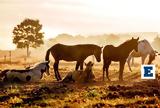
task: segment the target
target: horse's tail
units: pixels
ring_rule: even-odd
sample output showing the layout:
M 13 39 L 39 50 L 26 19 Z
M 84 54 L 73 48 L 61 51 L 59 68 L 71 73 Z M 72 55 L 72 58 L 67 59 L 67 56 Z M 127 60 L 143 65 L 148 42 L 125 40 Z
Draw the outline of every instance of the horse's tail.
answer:
M 45 60 L 45 61 L 49 61 L 50 49 L 51 48 L 49 48 L 46 53 Z
M 0 74 L 0 78 L 3 78 L 9 70 L 3 70 L 5 71 L 1 71 Z

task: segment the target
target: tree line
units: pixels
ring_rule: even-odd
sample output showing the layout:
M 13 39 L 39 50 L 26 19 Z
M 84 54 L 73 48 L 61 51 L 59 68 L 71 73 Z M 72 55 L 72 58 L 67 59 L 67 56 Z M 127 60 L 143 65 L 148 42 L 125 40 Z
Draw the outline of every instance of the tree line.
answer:
M 30 47 L 36 48 L 39 47 L 44 44 L 44 32 L 42 32 L 42 25 L 38 19 L 32 19 L 26 18 L 28 19 L 25 19 L 19 24 L 14 27 L 13 32 L 13 43 L 16 44 L 17 48 L 26 48 L 27 58 L 30 54 L 30 50 L 29 52 Z M 50 39 L 46 42 L 48 46 L 49 47 L 57 43 L 70 44 L 85 44 L 89 43 L 92 44 L 96 44 L 102 46 L 107 45 L 105 44 L 119 45 L 124 37 L 130 38 L 132 36 L 128 35 L 124 36 L 120 36 L 116 34 L 106 34 L 91 36 L 75 35 L 75 36 L 65 33 L 63 33 L 58 35 L 54 38 Z M 158 51 L 160 51 L 160 36 L 157 35 L 154 39 L 152 43 L 152 46 Z

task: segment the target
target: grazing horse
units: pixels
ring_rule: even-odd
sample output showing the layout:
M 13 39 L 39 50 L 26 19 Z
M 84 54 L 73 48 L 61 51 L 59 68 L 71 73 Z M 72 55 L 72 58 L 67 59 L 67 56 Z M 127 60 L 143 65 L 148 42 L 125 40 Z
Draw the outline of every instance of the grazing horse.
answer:
M 86 64 L 85 62 L 85 64 L 86 67 L 84 71 L 82 70 L 81 70 L 70 72 L 67 74 L 67 76 L 61 81 L 66 83 L 69 82 L 79 82 L 84 83 L 93 81 L 95 77 L 92 70 L 93 64 L 91 61 Z
M 50 73 L 48 73 L 47 68 L 49 68 L 49 64 L 48 66 L 49 62 L 47 61 L 40 63 L 36 65 L 32 68 L 31 69 L 19 70 L 11 69 L 13 70 L 5 70 L 0 73 L 0 77 L 4 79 L 3 80 L 5 83 L 6 81 L 9 82 L 35 82 L 39 80 L 43 77 L 43 75 L 44 71 L 47 75 L 50 75 Z
M 132 72 L 132 70 L 130 66 L 130 61 L 132 58 L 132 64 L 133 62 L 133 58 L 136 57 L 141 57 L 142 59 L 142 63 L 143 65 L 147 56 L 148 55 L 149 55 L 149 59 L 148 64 L 151 64 L 152 62 L 155 58 L 157 52 L 155 51 L 154 50 L 151 46 L 149 42 L 148 41 L 144 39 L 144 40 L 139 41 L 138 44 L 138 51 L 137 52 L 134 50 L 132 51 L 128 57 L 127 62 L 128 66 L 130 71 Z
M 110 81 L 108 74 L 109 65 L 111 64 L 111 61 L 118 61 L 120 62 L 119 75 L 119 80 L 121 80 L 122 82 L 123 78 L 123 72 L 125 63 L 127 58 L 131 51 L 135 49 L 136 51 L 138 50 L 137 45 L 138 47 L 138 42 L 139 38 L 136 39 L 132 38 L 132 39 L 125 42 L 117 47 L 115 47 L 112 45 L 106 45 L 103 50 L 103 63 L 104 61 L 103 68 L 103 79 L 104 81 L 105 70 L 106 72 L 106 76 L 109 81 Z
M 53 66 L 55 74 L 55 76 L 58 81 L 61 80 L 61 77 L 58 70 L 59 61 L 61 60 L 70 61 L 77 61 L 75 70 L 78 70 L 80 66 L 80 70 L 83 70 L 83 63 L 86 58 L 91 55 L 94 55 L 97 61 L 100 62 L 101 60 L 101 47 L 98 46 L 93 44 L 83 44 L 71 46 L 60 44 L 56 44 L 47 50 L 45 60 L 48 61 L 49 59 L 49 54 L 51 53 L 55 60 L 54 66 Z

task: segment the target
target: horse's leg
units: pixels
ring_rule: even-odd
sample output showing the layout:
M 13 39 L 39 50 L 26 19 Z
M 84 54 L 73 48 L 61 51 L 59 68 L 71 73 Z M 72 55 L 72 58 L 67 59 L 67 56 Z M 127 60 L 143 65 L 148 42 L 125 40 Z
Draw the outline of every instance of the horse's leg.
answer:
M 77 71 L 80 65 L 80 63 L 81 62 L 77 61 L 75 69 Z
M 56 66 L 57 75 L 60 81 L 62 79 L 59 73 L 58 66 L 59 68 L 59 61 L 58 59 Z
M 119 73 L 120 71 L 119 76 L 119 80 L 122 81 L 123 81 L 123 74 L 124 66 L 126 61 L 124 60 L 122 61 L 120 61 L 120 66 Z
M 143 57 L 142 55 L 142 64 L 144 64 L 145 60 L 147 56 L 148 55 L 144 55 Z
M 85 60 L 81 61 L 80 66 L 80 70 L 83 70 L 83 65 L 84 61 Z
M 134 57 L 132 57 L 132 65 L 134 65 Z
M 55 74 L 55 76 L 58 82 L 59 79 L 57 75 L 58 75 L 56 69 L 56 61 L 53 66 Z
M 59 60 L 56 60 L 54 64 L 54 68 L 55 76 L 57 80 L 57 81 L 61 80 L 61 78 L 59 74 L 58 68 L 59 62 Z
M 130 65 L 130 61 L 132 57 L 131 55 L 130 55 L 127 60 L 127 63 L 130 71 L 132 72 L 131 66 Z
M 104 59 L 103 68 L 103 82 L 104 80 L 105 72 L 106 66 L 105 68 L 106 64 L 105 60 Z
M 109 81 L 110 81 L 109 76 L 108 70 L 109 68 L 110 63 L 111 65 L 111 60 L 108 60 L 107 59 L 105 68 L 106 72 L 106 77 L 108 80 Z

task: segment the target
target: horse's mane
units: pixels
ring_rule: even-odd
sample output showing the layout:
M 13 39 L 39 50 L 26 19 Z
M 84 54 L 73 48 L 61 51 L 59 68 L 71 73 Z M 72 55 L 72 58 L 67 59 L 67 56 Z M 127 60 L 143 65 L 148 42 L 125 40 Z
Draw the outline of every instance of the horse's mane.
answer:
M 126 40 L 126 41 L 119 45 L 118 47 L 122 46 L 126 45 L 125 46 L 130 43 L 131 40 Z
M 148 46 L 154 51 L 151 45 L 148 41 L 149 40 L 143 39 L 145 40 L 138 41 L 140 42 L 138 43 L 143 42 L 147 43 Z
M 34 68 L 42 64 L 43 63 L 45 62 L 39 62 L 30 67 L 33 68 Z

